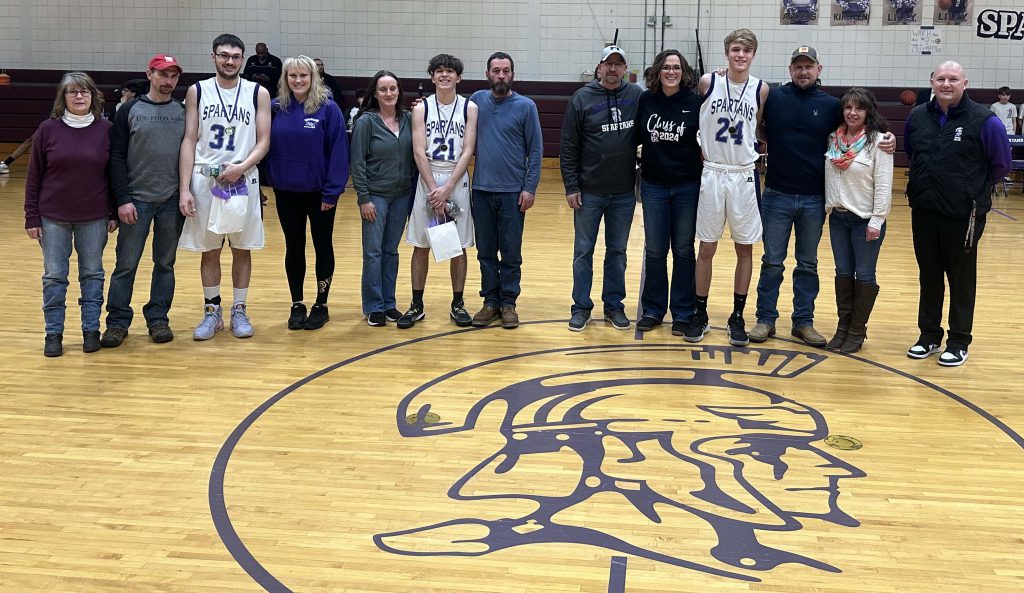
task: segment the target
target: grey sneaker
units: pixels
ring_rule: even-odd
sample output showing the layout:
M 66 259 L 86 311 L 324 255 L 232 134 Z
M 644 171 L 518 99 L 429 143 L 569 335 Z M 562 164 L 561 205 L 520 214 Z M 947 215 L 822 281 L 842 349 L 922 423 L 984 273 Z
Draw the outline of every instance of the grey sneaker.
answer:
M 224 329 L 224 325 L 222 315 L 222 310 L 220 305 L 206 304 L 204 310 L 204 316 L 202 322 L 194 329 L 193 339 L 199 341 L 203 341 L 211 339 L 218 332 Z
M 578 332 L 583 331 L 590 320 L 591 316 L 590 311 L 583 310 L 579 310 L 573 313 L 568 323 L 568 327 L 570 331 Z
M 605 321 L 610 324 L 616 329 L 625 331 L 631 328 L 631 321 L 627 318 L 622 310 L 605 311 L 604 317 Z
M 245 304 L 240 303 L 233 306 L 231 312 L 231 326 L 233 335 L 237 338 L 247 338 L 253 336 L 254 332 L 251 322 L 247 314 Z
M 769 323 L 757 322 L 748 334 L 750 342 L 762 343 L 775 335 L 776 332 L 774 323 Z

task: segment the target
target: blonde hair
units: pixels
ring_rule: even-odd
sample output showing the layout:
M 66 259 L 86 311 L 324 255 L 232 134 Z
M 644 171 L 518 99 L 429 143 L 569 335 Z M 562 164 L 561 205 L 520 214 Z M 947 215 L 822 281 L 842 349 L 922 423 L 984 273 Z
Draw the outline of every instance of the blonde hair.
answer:
M 57 95 L 50 115 L 51 119 L 61 119 L 67 110 L 67 105 L 65 92 L 70 88 L 74 90 L 88 90 L 91 95 L 90 111 L 94 117 L 98 118 L 102 116 L 102 111 L 104 100 L 103 96 L 89 75 L 83 72 L 69 72 L 63 76 L 58 86 Z
M 727 53 L 731 45 L 738 43 L 751 50 L 756 54 L 758 43 L 756 36 L 751 30 L 743 28 L 735 30 L 725 37 L 724 42 L 724 48 Z
M 291 102 L 292 94 L 287 79 L 289 70 L 298 70 L 305 69 L 310 73 L 310 88 L 304 104 L 304 113 L 309 114 L 317 112 L 326 102 L 328 98 L 328 90 L 321 77 L 313 59 L 304 55 L 287 58 L 283 61 L 282 72 L 278 86 L 278 99 L 280 107 L 283 111 L 287 111 Z

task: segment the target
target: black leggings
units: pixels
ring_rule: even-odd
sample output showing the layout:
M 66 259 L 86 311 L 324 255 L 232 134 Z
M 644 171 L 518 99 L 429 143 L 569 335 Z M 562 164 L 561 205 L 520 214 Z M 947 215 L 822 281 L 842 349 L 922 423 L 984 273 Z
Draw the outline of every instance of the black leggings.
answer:
M 321 212 L 322 192 L 292 192 L 275 189 L 275 203 L 285 239 L 285 266 L 292 302 L 299 302 L 303 301 L 303 286 L 306 269 L 305 247 L 306 243 L 306 222 L 308 217 L 316 259 L 315 268 L 317 283 L 316 303 L 326 304 L 335 266 L 335 259 L 332 239 L 335 216 L 335 207 Z

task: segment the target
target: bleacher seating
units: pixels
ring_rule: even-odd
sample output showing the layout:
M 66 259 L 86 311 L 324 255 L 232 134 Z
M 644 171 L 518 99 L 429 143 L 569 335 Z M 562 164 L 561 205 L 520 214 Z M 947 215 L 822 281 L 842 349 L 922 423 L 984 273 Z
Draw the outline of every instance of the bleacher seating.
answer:
M 12 85 L 0 87 L 0 142 L 20 142 L 31 134 L 52 108 L 56 85 L 64 71 L 54 70 L 7 70 L 12 78 Z M 578 82 L 557 82 L 515 81 L 514 90 L 531 98 L 537 103 L 543 133 L 545 157 L 557 157 L 563 116 L 570 97 L 582 84 Z M 866 87 L 876 95 L 882 115 L 888 119 L 892 130 L 897 137 L 896 166 L 907 166 L 907 160 L 902 151 L 904 123 L 912 107 L 901 104 L 898 97 L 905 87 Z M 106 71 L 89 72 L 105 96 L 107 113 L 113 113 L 114 91 L 127 80 L 140 77 L 142 73 Z M 370 77 L 335 76 L 339 86 L 344 89 L 339 101 L 346 113 L 355 103 L 356 89 L 366 89 Z M 406 78 L 401 81 L 408 101 L 415 97 L 420 83 L 428 94 L 432 86 L 428 78 Z M 174 96 L 182 99 L 188 85 L 212 75 L 212 73 L 185 73 Z M 467 95 L 477 90 L 487 88 L 485 80 L 463 80 L 459 86 L 460 93 Z M 995 89 L 970 89 L 970 95 L 975 100 L 987 104 L 996 97 Z M 824 90 L 835 96 L 841 95 L 848 87 L 842 86 L 824 86 Z

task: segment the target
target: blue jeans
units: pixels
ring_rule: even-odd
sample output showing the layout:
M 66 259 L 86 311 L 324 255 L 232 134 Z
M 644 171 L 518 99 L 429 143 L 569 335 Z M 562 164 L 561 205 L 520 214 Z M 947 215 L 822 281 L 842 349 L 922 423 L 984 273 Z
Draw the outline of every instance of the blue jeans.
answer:
M 475 226 L 477 257 L 481 272 L 481 286 L 480 295 L 486 304 L 494 307 L 505 306 L 514 306 L 521 291 L 522 241 L 525 217 L 518 204 L 520 192 L 492 192 L 474 189 L 472 193 L 472 214 Z
M 581 310 L 592 311 L 594 304 L 590 296 L 593 279 L 593 257 L 602 218 L 605 222 L 605 244 L 604 275 L 602 297 L 605 312 L 624 309 L 625 288 L 626 252 L 630 229 L 636 204 L 634 191 L 609 195 L 582 192 L 582 207 L 574 212 L 574 237 L 572 308 L 573 313 Z
M 869 220 L 862 218 L 851 212 L 843 212 L 833 209 L 829 218 L 829 234 L 836 267 L 836 277 L 855 277 L 856 281 L 874 285 L 876 278 L 876 266 L 881 246 L 885 236 L 886 228 L 885 222 L 881 228 L 879 238 L 873 241 L 866 241 L 866 231 Z
M 791 233 L 795 229 L 795 250 L 796 266 L 793 272 L 793 306 L 792 323 L 794 328 L 813 325 L 814 313 L 814 303 L 819 291 L 819 281 L 817 271 L 817 251 L 825 219 L 824 196 L 787 194 L 766 188 L 761 201 L 764 252 L 757 290 L 758 295 L 756 317 L 758 322 L 774 324 L 779 316 L 777 305 Z
M 62 334 L 64 330 L 66 299 L 72 247 L 78 256 L 79 281 L 81 294 L 80 303 L 83 331 L 98 331 L 100 326 L 99 320 L 102 308 L 104 283 L 103 253 L 107 240 L 107 218 L 84 223 L 65 223 L 44 218 L 42 220 L 42 237 L 40 241 L 43 253 L 44 273 L 42 278 L 45 330 L 47 334 Z
M 362 279 L 362 307 L 364 315 L 396 308 L 396 287 L 399 265 L 399 255 L 398 248 L 409 212 L 411 196 L 390 199 L 370 195 L 370 200 L 376 208 L 376 218 L 373 223 L 362 218 L 362 238 L 363 256 Z
M 641 180 L 642 207 L 645 233 L 645 275 L 641 296 L 642 316 L 662 320 L 667 310 L 671 310 L 673 321 L 687 321 L 691 318 L 695 304 L 695 251 L 694 247 L 700 180 L 671 186 Z M 667 271 L 667 255 L 671 245 L 673 259 L 673 272 L 670 286 Z
M 162 202 L 145 202 L 133 200 L 139 220 L 133 224 L 120 223 L 116 245 L 116 261 L 109 285 L 106 323 L 107 327 L 129 328 L 133 318 L 131 303 L 136 274 L 149 234 L 151 223 L 153 227 L 152 261 L 154 265 L 152 275 L 149 301 L 143 308 L 143 314 L 148 326 L 168 323 L 168 313 L 172 303 L 175 287 L 174 267 L 178 241 L 184 222 L 184 217 L 179 211 L 177 198 L 172 198 Z

